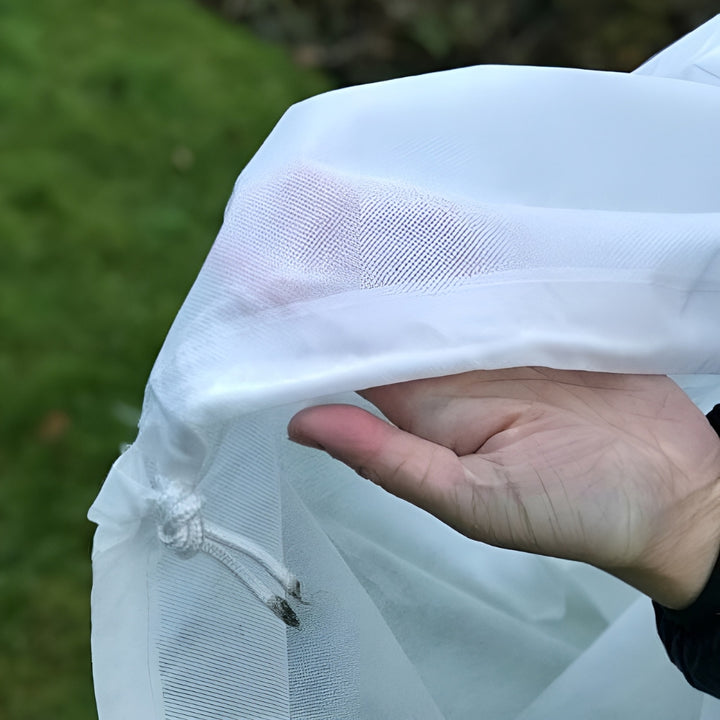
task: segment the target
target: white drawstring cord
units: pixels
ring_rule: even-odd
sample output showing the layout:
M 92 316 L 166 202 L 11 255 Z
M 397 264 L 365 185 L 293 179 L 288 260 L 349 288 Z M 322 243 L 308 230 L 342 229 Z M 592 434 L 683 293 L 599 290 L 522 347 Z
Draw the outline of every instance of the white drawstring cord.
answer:
M 289 626 L 296 627 L 300 624 L 297 616 L 285 599 L 278 595 L 248 566 L 239 562 L 228 550 L 233 550 L 250 558 L 259 564 L 294 598 L 301 599 L 299 580 L 284 565 L 266 551 L 244 536 L 224 529 L 203 519 L 201 514 L 202 502 L 198 496 L 174 482 L 165 481 L 160 485 L 163 489 L 159 492 L 156 500 L 159 518 L 158 527 L 158 536 L 162 543 L 176 551 L 180 556 L 188 558 L 200 552 L 204 552 L 219 561 L 231 572 L 262 602 L 278 617 Z
M 212 540 L 229 548 L 237 550 L 252 558 L 266 569 L 268 573 L 278 581 L 291 596 L 300 599 L 300 584 L 297 578 L 280 562 L 261 547 L 242 535 L 224 529 L 208 521 L 204 521 L 204 528 L 205 538 Z

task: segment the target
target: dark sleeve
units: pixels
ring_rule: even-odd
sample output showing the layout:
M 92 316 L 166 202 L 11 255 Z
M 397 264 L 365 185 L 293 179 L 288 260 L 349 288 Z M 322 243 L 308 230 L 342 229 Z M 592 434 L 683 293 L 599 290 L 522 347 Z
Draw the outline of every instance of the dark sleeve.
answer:
M 709 580 L 702 592 L 692 605 L 679 611 L 669 609 L 653 602 L 658 632 L 670 659 L 681 671 L 690 684 L 700 690 L 716 697 L 720 698 L 720 558 L 718 558 Z M 720 405 L 716 405 L 708 416 L 708 419 L 720 436 Z

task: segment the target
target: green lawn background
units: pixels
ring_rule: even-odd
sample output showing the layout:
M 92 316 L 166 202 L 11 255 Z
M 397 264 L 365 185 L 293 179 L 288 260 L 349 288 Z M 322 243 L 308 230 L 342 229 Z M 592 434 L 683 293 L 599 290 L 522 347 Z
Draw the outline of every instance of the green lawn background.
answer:
M 145 381 L 165 334 L 216 234 L 234 178 L 290 103 L 327 88 L 326 80 L 293 67 L 281 50 L 267 46 L 224 23 L 188 0 L 0 0 L 0 509 L 0 720 L 80 720 L 96 717 L 90 677 L 89 630 L 90 549 L 93 529 L 84 516 L 122 442 L 132 439 Z

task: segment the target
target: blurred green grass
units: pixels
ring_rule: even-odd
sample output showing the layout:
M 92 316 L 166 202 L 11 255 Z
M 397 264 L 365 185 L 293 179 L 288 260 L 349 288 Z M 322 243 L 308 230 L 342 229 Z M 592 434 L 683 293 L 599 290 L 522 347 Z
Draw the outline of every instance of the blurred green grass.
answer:
M 31 0 L 0 0 L 0 439 L 0 720 L 79 720 L 95 717 L 90 675 L 89 608 L 91 526 L 84 516 L 122 442 L 134 437 L 133 421 L 154 356 L 216 233 L 233 180 L 288 104 L 327 88 L 325 79 L 293 67 L 284 54 L 211 16 L 189 0 Z

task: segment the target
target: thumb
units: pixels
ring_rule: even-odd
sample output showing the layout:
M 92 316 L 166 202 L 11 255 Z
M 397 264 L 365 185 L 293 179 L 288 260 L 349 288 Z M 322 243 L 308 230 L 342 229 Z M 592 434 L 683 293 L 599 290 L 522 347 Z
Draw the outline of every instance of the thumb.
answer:
M 291 440 L 300 444 L 324 450 L 363 476 L 392 493 L 430 512 L 446 522 L 453 524 L 452 509 L 456 504 L 456 487 L 465 482 L 465 471 L 454 451 L 399 429 L 360 408 L 350 405 L 337 404 L 312 407 L 302 410 L 293 417 L 288 426 L 288 435 Z

